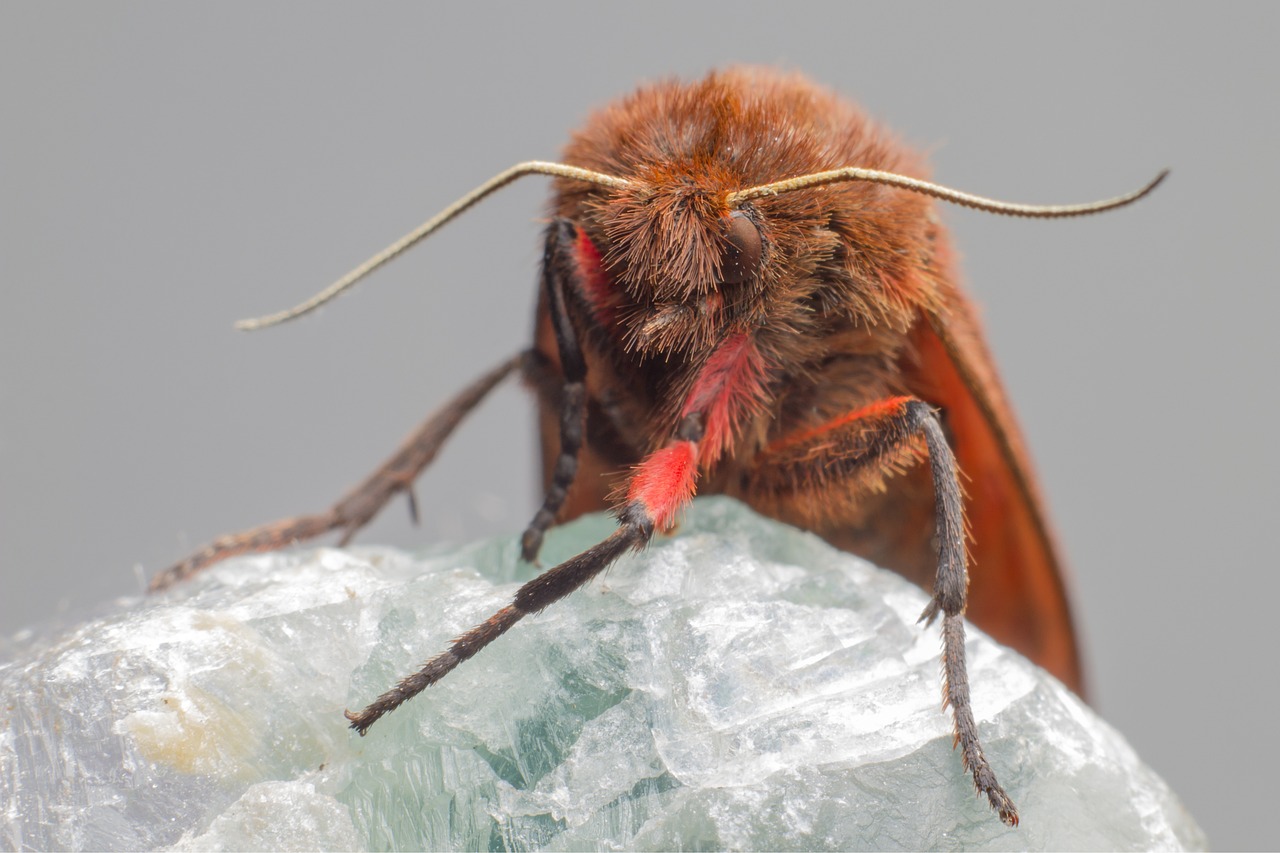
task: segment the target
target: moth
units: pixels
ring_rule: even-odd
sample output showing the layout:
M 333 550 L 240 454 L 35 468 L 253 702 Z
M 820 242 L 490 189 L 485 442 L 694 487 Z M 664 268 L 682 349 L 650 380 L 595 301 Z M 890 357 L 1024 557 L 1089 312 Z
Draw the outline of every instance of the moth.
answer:
M 1081 665 L 1058 553 L 1028 455 L 969 300 L 960 286 L 952 246 L 934 207 L 934 198 L 999 214 L 1049 218 L 1090 214 L 1130 204 L 1155 189 L 1165 172 L 1136 192 L 1092 204 L 1036 206 L 999 202 L 929 183 L 923 161 L 843 99 L 803 78 L 766 69 L 738 67 L 689 83 L 670 81 L 649 85 L 595 113 L 570 139 L 561 163 L 525 162 L 499 174 L 292 311 L 239 323 L 249 330 L 291 320 L 322 305 L 501 187 L 531 173 L 553 177 L 533 345 L 480 377 L 417 429 L 384 465 L 325 513 L 291 518 L 219 539 L 153 579 L 159 590 L 233 554 L 275 549 L 339 529 L 344 544 L 396 494 L 406 493 L 455 427 L 504 378 L 519 373 L 538 398 L 545 498 L 522 536 L 523 559 L 535 561 L 547 528 L 587 512 L 612 508 L 618 527 L 606 540 L 527 582 L 510 603 L 349 719 L 359 734 L 515 625 L 586 583 L 620 556 L 670 528 L 696 491 L 732 495 L 768 516 L 814 531 L 833 544 L 904 574 L 932 595 L 921 622 L 942 621 L 944 694 L 964 766 L 1004 823 L 1016 826 L 1019 813 L 985 759 L 971 708 L 964 647 L 964 616 L 1081 692 Z M 969 589 L 968 560 L 977 566 L 978 581 Z

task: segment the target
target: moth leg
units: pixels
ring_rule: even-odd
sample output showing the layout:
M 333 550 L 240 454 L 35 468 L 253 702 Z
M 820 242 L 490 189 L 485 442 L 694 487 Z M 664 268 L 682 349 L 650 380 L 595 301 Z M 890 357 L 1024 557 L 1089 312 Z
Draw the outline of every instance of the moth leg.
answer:
M 427 661 L 418 671 L 404 678 L 360 712 L 345 712 L 351 728 L 363 735 L 379 719 L 436 682 L 508 630 L 524 616 L 535 613 L 573 592 L 609 566 L 628 549 L 641 549 L 651 540 L 654 530 L 668 527 L 674 515 L 692 499 L 697 475 L 697 443 L 702 437 L 702 420 L 700 414 L 687 417 L 669 444 L 645 457 L 632 476 L 624 504 L 617 510 L 618 528 L 602 542 L 529 580 L 517 591 L 511 603 L 454 640 L 448 649 Z
M 971 706 L 964 645 L 964 615 L 968 586 L 962 497 L 955 460 L 934 410 L 922 401 L 909 397 L 896 397 L 877 402 L 822 425 L 777 440 L 764 449 L 749 477 L 751 489 L 819 493 L 827 489 L 882 483 L 886 473 L 896 472 L 924 457 L 929 462 L 935 494 L 935 528 L 938 552 L 937 571 L 932 598 L 919 620 L 929 625 L 941 613 L 943 646 L 943 708 L 950 707 L 954 722 L 954 744 L 960 747 L 963 765 L 972 775 L 978 793 L 985 796 L 1006 825 L 1018 825 L 1017 808 L 1000 785 L 983 752 Z
M 450 434 L 496 385 L 518 368 L 531 356 L 522 352 L 480 377 L 444 407 L 424 421 L 383 465 L 326 512 L 284 519 L 218 538 L 182 561 L 152 577 L 149 589 L 155 593 L 196 574 L 214 563 L 238 554 L 271 551 L 339 529 L 345 531 L 339 543 L 344 545 L 400 491 L 410 494 L 412 511 L 414 507 L 411 489 L 413 481 L 434 458 Z
M 542 267 L 542 282 L 559 353 L 563 382 L 560 400 L 560 436 L 561 448 L 542 504 L 522 535 L 522 560 L 535 563 L 547 529 L 551 527 L 567 496 L 578 470 L 578 458 L 583 442 L 587 408 L 586 363 L 567 309 L 565 292 L 566 282 L 574 273 L 570 250 L 576 235 L 576 227 L 566 219 L 556 219 L 548 230 Z

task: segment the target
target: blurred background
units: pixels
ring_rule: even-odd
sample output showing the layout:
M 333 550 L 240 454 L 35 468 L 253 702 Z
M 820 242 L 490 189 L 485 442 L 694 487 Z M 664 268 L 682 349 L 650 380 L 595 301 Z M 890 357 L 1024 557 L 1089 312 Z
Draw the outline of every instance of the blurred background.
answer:
M 1280 6 L 1257 4 L 1198 11 L 1165 4 L 1038 6 L 741 3 L 472 6 L 278 4 L 223 6 L 0 4 L 0 634 L 82 616 L 115 597 L 140 594 L 145 578 L 215 536 L 290 514 L 323 509 L 377 465 L 410 428 L 460 386 L 528 341 L 546 181 L 531 177 L 503 192 L 317 316 L 252 336 L 232 331 L 232 321 L 292 306 L 489 176 L 522 159 L 550 159 L 586 113 L 644 81 L 745 61 L 798 69 L 844 93 L 931 156 L 936 178 L 958 188 L 1020 202 L 1076 202 L 1130 191 L 1168 165 L 1174 173 L 1153 197 L 1126 211 L 1076 221 L 1032 222 L 945 208 L 970 286 L 1025 430 L 1073 573 L 1096 707 L 1173 786 L 1219 848 L 1272 847 L 1277 686 L 1274 637 L 1276 488 L 1276 214 Z M 400 500 L 359 541 L 409 546 L 519 531 L 536 506 L 532 402 L 514 383 L 475 414 L 417 488 L 423 521 L 415 530 Z

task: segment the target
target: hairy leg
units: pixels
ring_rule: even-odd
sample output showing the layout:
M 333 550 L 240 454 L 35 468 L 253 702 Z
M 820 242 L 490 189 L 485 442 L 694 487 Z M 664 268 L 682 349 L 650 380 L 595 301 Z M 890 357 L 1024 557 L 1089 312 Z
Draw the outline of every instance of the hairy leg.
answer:
M 617 513 L 619 525 L 615 532 L 595 546 L 546 571 L 520 587 L 510 604 L 454 640 L 448 649 L 427 661 L 418 671 L 404 678 L 359 712 L 345 712 L 351 728 L 364 735 L 376 721 L 439 680 L 497 638 L 526 615 L 537 612 L 573 592 L 609 566 L 627 550 L 644 548 L 657 528 L 665 528 L 677 512 L 692 498 L 697 475 L 697 443 L 702 437 L 701 415 L 688 417 L 668 444 L 647 456 L 632 476 L 626 500 Z
M 576 227 L 568 220 L 558 219 L 552 223 L 547 235 L 542 266 L 543 286 L 559 355 L 563 381 L 560 397 L 560 437 L 561 447 L 543 503 L 522 535 L 522 559 L 536 563 L 546 530 L 550 528 L 563 505 L 578 471 L 578 458 L 583 443 L 587 410 L 586 365 L 566 304 L 566 287 L 572 286 L 575 275 L 571 255 L 571 246 L 576 235 Z
M 411 511 L 416 512 L 411 490 L 413 481 L 435 457 L 448 437 L 459 424 L 501 381 L 520 367 L 529 354 L 522 352 L 480 377 L 444 407 L 422 423 L 381 467 L 326 512 L 285 519 L 219 538 L 188 557 L 154 576 L 150 584 L 151 592 L 160 591 L 191 577 L 214 563 L 238 554 L 277 550 L 297 541 L 313 538 L 334 530 L 344 530 L 340 544 L 345 544 L 400 491 L 410 495 Z
M 887 475 L 926 456 L 930 466 L 935 494 L 935 536 L 937 543 L 937 571 L 931 601 L 919 619 L 929 625 L 941 614 L 943 647 L 943 705 L 953 713 L 955 743 L 980 795 L 985 795 L 1004 823 L 1015 827 L 1019 821 L 1016 806 L 1003 790 L 983 753 L 971 705 L 964 646 L 964 615 L 968 584 L 962 497 L 954 458 L 935 412 L 924 402 L 907 396 L 881 400 L 830 422 L 775 441 L 758 456 L 746 488 L 792 494 L 808 500 L 825 500 L 825 496 L 882 486 Z

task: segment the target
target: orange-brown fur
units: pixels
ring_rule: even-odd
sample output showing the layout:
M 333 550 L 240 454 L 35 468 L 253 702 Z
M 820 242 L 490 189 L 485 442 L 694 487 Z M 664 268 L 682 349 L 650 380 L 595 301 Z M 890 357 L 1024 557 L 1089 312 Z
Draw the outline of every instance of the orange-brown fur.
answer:
M 746 334 L 763 373 L 753 387 L 731 388 L 733 429 L 723 437 L 724 453 L 704 456 L 700 493 L 730 493 L 768 515 L 796 524 L 928 586 L 936 566 L 932 489 L 919 444 L 907 446 L 872 469 L 836 481 L 815 469 L 810 477 L 782 482 L 764 475 L 775 458 L 768 446 L 891 396 L 914 395 L 941 409 L 964 478 L 973 570 L 968 613 L 975 623 L 1081 690 L 1080 665 L 1058 561 L 1018 431 L 967 298 L 960 290 L 949 247 L 930 200 L 903 190 L 865 183 L 843 183 L 759 198 L 745 204 L 765 243 L 758 275 L 739 285 L 720 284 L 727 193 L 803 174 L 853 165 L 926 178 L 923 163 L 848 103 L 804 79 L 767 70 L 733 69 L 690 84 L 670 82 L 649 86 L 595 114 L 567 145 L 564 162 L 632 180 L 628 189 L 609 190 L 575 181 L 558 180 L 551 214 L 572 220 L 598 249 L 612 291 L 607 297 L 614 328 L 600 328 L 599 293 L 580 295 L 570 310 L 583 338 L 591 411 L 577 479 L 560 516 L 564 520 L 602 507 L 631 467 L 670 438 L 708 360 L 734 335 Z M 541 425 L 546 476 L 559 451 L 554 383 L 543 383 Z M 544 303 L 539 310 L 535 344 L 554 375 L 559 358 Z

